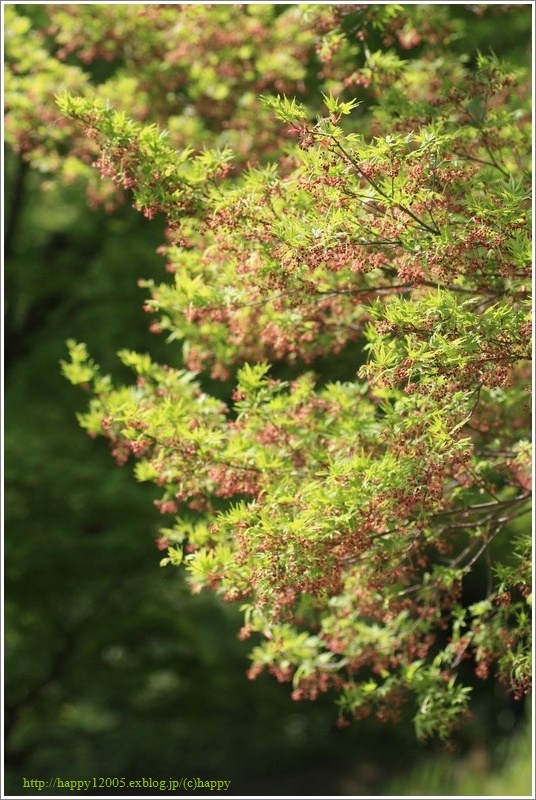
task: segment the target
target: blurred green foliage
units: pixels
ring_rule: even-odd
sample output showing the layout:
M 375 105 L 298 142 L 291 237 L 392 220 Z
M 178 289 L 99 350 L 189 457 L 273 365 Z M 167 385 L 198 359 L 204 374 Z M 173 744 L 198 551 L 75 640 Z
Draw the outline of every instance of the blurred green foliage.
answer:
M 406 776 L 395 779 L 386 788 L 386 793 L 399 797 L 413 795 L 470 796 L 489 797 L 533 796 L 532 729 L 528 723 L 522 731 L 507 743 L 503 743 L 490 752 L 477 744 L 469 754 L 462 759 L 444 756 L 426 760 Z

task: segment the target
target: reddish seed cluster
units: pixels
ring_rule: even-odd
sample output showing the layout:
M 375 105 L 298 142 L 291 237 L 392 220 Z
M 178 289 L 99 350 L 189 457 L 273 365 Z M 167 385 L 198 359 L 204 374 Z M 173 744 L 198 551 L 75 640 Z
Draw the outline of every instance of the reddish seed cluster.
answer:
M 293 691 L 291 695 L 293 700 L 298 701 L 306 699 L 311 700 L 316 700 L 320 694 L 324 693 L 340 683 L 340 678 L 334 674 L 320 671 L 310 678 L 304 678 L 300 681 L 298 686 Z
M 215 486 L 215 494 L 220 497 L 227 498 L 243 494 L 253 497 L 257 496 L 260 490 L 257 474 L 246 469 L 236 469 L 225 464 L 221 464 L 210 468 L 208 473 Z
M 178 507 L 176 502 L 172 500 L 153 500 L 154 504 L 162 514 L 176 514 L 178 510 Z

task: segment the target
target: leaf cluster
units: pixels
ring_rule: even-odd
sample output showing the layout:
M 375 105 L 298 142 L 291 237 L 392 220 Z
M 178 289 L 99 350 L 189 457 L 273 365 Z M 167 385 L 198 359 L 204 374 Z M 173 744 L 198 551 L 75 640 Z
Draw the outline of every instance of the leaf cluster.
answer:
M 339 697 L 341 720 L 375 713 L 381 720 L 398 720 L 403 704 L 413 697 L 417 736 L 448 738 L 467 712 L 470 690 L 459 678 L 459 664 L 469 656 L 481 678 L 492 668 L 517 697 L 528 691 L 529 655 L 527 541 L 520 536 L 508 559 L 493 555 L 501 542 L 509 542 L 528 512 L 528 361 L 530 357 L 529 278 L 530 117 L 527 75 L 492 56 L 475 55 L 474 68 L 449 49 L 458 32 L 455 23 L 439 34 L 447 11 L 389 5 L 352 8 L 290 7 L 276 17 L 273 9 L 188 7 L 179 21 L 172 8 L 119 11 L 125 33 L 103 47 L 113 13 L 69 7 L 53 13 L 64 48 L 92 61 L 92 50 L 125 64 L 113 91 L 130 79 L 132 95 L 145 105 L 153 91 L 130 74 L 137 61 L 125 44 L 141 34 L 143 82 L 154 76 L 156 57 L 163 63 L 157 83 L 167 99 L 154 121 L 109 100 L 105 89 L 61 94 L 57 102 L 68 129 L 75 123 L 99 155 L 94 165 L 148 217 L 161 213 L 167 227 L 163 252 L 172 279 L 159 285 L 148 280 L 146 310 L 157 315 L 152 330 L 182 344 L 183 370 L 160 365 L 146 355 L 124 350 L 118 356 L 136 375 L 126 387 L 101 374 L 84 345 L 71 340 L 64 375 L 92 392 L 88 411 L 78 419 L 89 434 L 106 436 L 119 465 L 134 457 L 136 478 L 159 486 L 158 510 L 172 519 L 162 530 L 163 564 L 182 565 L 194 592 L 207 587 L 227 600 L 243 602 L 245 638 L 255 633 L 250 678 L 266 669 L 282 681 L 291 681 L 296 700 L 333 690 Z M 344 350 L 355 354 L 348 381 L 319 383 L 310 369 L 316 359 L 336 360 Z M 481 599 L 467 607 L 462 594 L 468 575 L 485 561 L 488 586 Z M 226 404 L 202 388 L 204 375 L 233 380 L 233 395 Z M 231 25 L 239 17 L 264 45 L 258 52 Z M 251 165 L 229 147 L 246 129 Z M 265 87 L 260 77 L 267 61 L 285 41 Z M 312 51 L 323 66 L 321 87 L 311 80 Z M 302 13 L 306 24 L 292 45 L 284 35 L 285 22 L 298 32 Z M 181 141 L 179 121 L 190 115 L 191 143 Z M 90 21 L 88 44 L 80 42 L 82 21 Z M 282 364 L 293 371 L 288 381 L 275 377 Z M 421 46 L 418 58 L 403 53 Z

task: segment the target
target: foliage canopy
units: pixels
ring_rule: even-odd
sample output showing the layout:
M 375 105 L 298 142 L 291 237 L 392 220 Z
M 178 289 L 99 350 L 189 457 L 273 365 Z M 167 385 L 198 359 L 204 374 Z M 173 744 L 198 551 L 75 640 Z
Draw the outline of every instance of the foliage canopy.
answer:
M 119 465 L 134 457 L 136 478 L 160 486 L 159 511 L 168 518 L 157 544 L 165 553 L 161 565 L 181 565 L 195 593 L 207 587 L 244 610 L 243 638 L 254 636 L 250 678 L 265 670 L 291 685 L 296 701 L 335 690 L 342 723 L 372 714 L 396 721 L 407 698 L 413 698 L 416 735 L 448 739 L 467 711 L 470 689 L 460 678 L 461 665 L 470 658 L 480 678 L 493 672 L 519 698 L 530 690 L 530 635 L 530 407 L 530 86 L 528 71 L 483 51 L 460 56 L 465 23 L 445 6 L 347 5 L 252 6 L 66 6 L 50 9 L 56 52 L 38 72 L 46 114 L 33 109 L 27 83 L 35 80 L 33 54 L 23 19 L 6 8 L 9 36 L 6 135 L 33 162 L 64 180 L 85 180 L 90 202 L 110 208 L 128 198 L 145 217 L 164 215 L 169 282 L 144 281 L 152 330 L 181 345 L 183 366 L 160 365 L 147 355 L 122 349 L 118 357 L 136 376 L 131 385 L 118 385 L 93 362 L 85 345 L 71 340 L 65 377 L 92 392 L 89 407 L 79 421 L 91 436 L 106 436 Z M 94 66 L 121 61 L 122 66 L 95 90 L 70 54 Z M 467 603 L 464 582 L 479 568 L 486 576 L 480 598 Z M 210 389 L 209 378 L 233 383 L 228 401 Z M 473 25 L 498 10 L 477 5 Z M 513 16 L 520 7 L 500 6 L 498 12 Z M 335 363 L 346 373 L 338 380 L 331 376 Z

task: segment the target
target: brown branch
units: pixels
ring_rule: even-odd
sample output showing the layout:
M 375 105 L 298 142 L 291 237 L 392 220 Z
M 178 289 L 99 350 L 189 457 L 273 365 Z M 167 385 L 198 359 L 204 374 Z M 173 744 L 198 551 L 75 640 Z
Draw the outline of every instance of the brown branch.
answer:
M 387 201 L 392 201 L 387 193 L 383 191 L 375 181 L 364 173 L 358 162 L 350 156 L 339 141 L 335 141 L 335 145 L 341 152 L 349 163 L 357 170 L 358 174 L 368 182 L 377 193 Z M 416 222 L 420 227 L 435 235 L 440 235 L 440 230 L 435 226 L 433 227 L 429 225 L 416 215 L 406 206 L 397 202 L 394 206 L 400 209 Z M 330 148 L 330 152 L 334 153 L 333 149 Z

